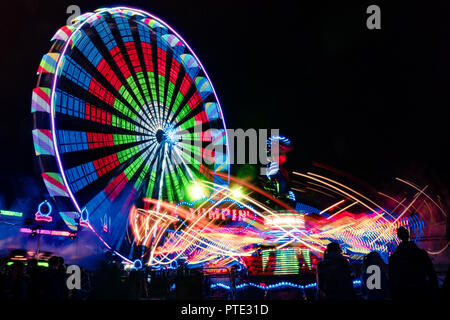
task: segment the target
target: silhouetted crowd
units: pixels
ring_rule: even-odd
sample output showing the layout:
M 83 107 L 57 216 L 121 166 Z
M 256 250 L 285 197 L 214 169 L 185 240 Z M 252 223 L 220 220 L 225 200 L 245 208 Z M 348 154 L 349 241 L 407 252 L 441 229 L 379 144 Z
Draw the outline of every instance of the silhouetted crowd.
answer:
M 202 290 L 206 287 L 203 274 L 195 270 L 180 269 L 180 270 L 167 270 L 147 272 L 146 270 L 125 270 L 119 260 L 108 255 L 96 271 L 90 272 L 81 268 L 81 274 L 80 289 L 69 289 L 67 282 L 71 274 L 66 272 L 66 266 L 62 257 L 52 256 L 48 261 L 48 267 L 38 266 L 37 259 L 30 259 L 26 261 L 10 261 L 13 263 L 8 265 L 8 258 L 0 259 L 0 300 L 34 300 L 38 301 L 55 300 L 59 301 L 68 300 L 130 300 L 159 298 L 157 299 L 184 298 L 201 299 L 207 293 Z M 177 292 L 174 287 L 178 287 Z
M 52 256 L 48 261 L 48 268 L 39 267 L 37 259 L 28 259 L 26 265 L 21 261 L 14 261 L 11 265 L 7 265 L 7 259 L 2 259 L 0 265 L 0 300 L 55 300 L 118 299 L 122 300 L 151 299 L 200 299 L 211 298 L 211 279 L 196 269 L 188 270 L 184 265 L 176 270 L 149 271 L 132 269 L 125 272 L 118 260 L 106 259 L 94 273 L 81 269 L 80 289 L 69 289 L 66 268 L 63 257 Z M 406 299 L 433 299 L 448 295 L 449 289 L 448 271 L 443 287 L 439 289 L 437 276 L 432 263 L 426 251 L 417 247 L 415 243 L 409 240 L 409 231 L 401 226 L 396 232 L 401 242 L 389 258 L 389 264 L 386 264 L 377 252 L 372 252 L 365 256 L 358 277 L 336 241 L 329 243 L 325 251 L 323 260 L 317 264 L 316 277 L 317 287 L 315 295 L 304 295 L 303 299 L 340 300 L 365 299 L 369 300 Z M 232 268 L 229 277 L 230 291 L 223 299 L 237 299 L 236 284 L 237 276 L 236 269 Z M 360 290 L 355 292 L 354 280 L 360 280 Z M 263 298 L 267 298 L 267 292 Z
M 421 249 L 413 242 L 409 240 L 409 231 L 401 226 L 397 231 L 397 235 L 401 242 L 389 258 L 389 264 L 386 264 L 378 253 L 374 251 L 365 256 L 361 272 L 361 286 L 363 298 L 370 300 L 403 299 L 429 299 L 438 298 L 444 291 L 448 291 L 448 273 L 442 292 L 439 291 L 437 276 L 430 258 L 425 250 Z M 338 243 L 332 242 L 327 247 L 324 253 L 324 260 L 318 263 L 317 274 L 318 298 L 332 300 L 348 300 L 355 299 L 355 293 L 351 268 L 349 262 L 343 255 Z
M 68 289 L 66 282 L 67 279 L 66 268 L 63 257 L 53 256 L 48 260 L 48 268 L 38 266 L 38 259 L 29 259 L 25 265 L 23 261 L 15 261 L 9 266 L 7 266 L 7 259 L 2 259 L 0 267 L 0 300 L 24 300 L 28 299 L 33 300 L 65 300 L 77 298 L 82 292 L 82 290 L 76 290 L 72 291 Z M 87 288 L 86 277 L 86 271 L 82 270 L 82 275 L 83 285 Z

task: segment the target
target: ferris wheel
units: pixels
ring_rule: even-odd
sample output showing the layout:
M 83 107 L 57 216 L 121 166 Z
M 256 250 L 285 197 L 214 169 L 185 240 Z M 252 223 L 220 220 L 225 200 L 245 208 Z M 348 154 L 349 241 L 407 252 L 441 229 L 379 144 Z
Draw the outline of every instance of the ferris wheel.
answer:
M 32 95 L 32 112 L 34 120 L 33 140 L 44 182 L 62 217 L 72 229 L 77 217 L 94 231 L 111 249 L 124 253 L 124 241 L 130 208 L 141 205 L 144 198 L 156 199 L 177 203 L 187 199 L 187 187 L 201 180 L 207 180 L 216 184 L 226 184 L 229 171 L 226 128 L 220 104 L 209 77 L 198 58 L 183 38 L 159 18 L 140 10 L 122 7 L 100 9 L 81 15 L 70 25 L 60 28 L 52 38 L 50 51 L 44 55 L 38 69 L 38 81 Z

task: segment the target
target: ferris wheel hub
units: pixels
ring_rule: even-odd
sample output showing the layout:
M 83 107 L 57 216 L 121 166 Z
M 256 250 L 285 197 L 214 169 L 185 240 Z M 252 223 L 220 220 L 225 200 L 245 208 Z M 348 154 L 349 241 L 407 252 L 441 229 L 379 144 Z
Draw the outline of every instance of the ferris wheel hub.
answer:
M 167 143 L 170 147 L 171 146 L 175 144 L 179 141 L 179 138 L 177 134 L 175 129 L 172 127 L 167 127 L 163 129 L 158 129 L 155 134 L 156 139 L 159 144 Z
M 164 130 L 160 129 L 156 132 L 156 138 L 158 143 L 162 143 L 165 139 L 165 134 Z

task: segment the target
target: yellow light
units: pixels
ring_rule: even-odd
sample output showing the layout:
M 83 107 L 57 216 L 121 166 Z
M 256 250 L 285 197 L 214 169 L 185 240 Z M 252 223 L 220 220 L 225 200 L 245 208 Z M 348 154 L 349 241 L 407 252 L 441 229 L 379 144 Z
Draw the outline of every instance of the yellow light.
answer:
M 243 195 L 240 188 L 236 188 L 231 190 L 232 197 L 238 199 L 242 197 Z
M 192 185 L 190 189 L 190 196 L 195 200 L 197 200 L 205 197 L 203 190 L 203 189 L 196 183 Z

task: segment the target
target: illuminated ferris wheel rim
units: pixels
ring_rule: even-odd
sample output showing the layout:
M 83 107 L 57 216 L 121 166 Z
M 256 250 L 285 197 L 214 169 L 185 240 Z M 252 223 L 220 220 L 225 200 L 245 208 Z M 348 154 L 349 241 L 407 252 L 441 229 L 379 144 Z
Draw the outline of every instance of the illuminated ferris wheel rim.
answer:
M 206 71 L 196 55 L 182 37 L 160 19 L 145 12 L 124 7 L 98 9 L 79 16 L 73 20 L 74 24 L 61 27 L 51 39 L 51 46 L 39 64 L 37 86 L 33 89 L 31 110 L 34 121 L 32 133 L 36 156 L 47 191 L 55 203 L 59 215 L 68 228 L 76 232 L 81 226 L 89 229 L 110 249 L 130 263 L 134 248 L 139 245 L 134 238 L 128 237 L 131 226 L 130 208 L 145 205 L 146 198 L 175 203 L 194 197 L 191 189 L 210 182 L 213 195 L 221 185 L 229 184 L 229 157 L 225 121 L 215 90 Z M 208 153 L 210 145 L 221 148 Z
M 171 32 L 178 37 L 178 38 L 194 57 L 205 75 L 210 85 L 218 107 L 223 126 L 225 130 L 226 151 L 227 163 L 229 163 L 229 156 L 228 137 L 226 133 L 226 126 L 221 106 L 216 92 L 208 74 L 205 69 L 200 60 L 185 40 L 171 27 L 164 21 L 158 17 L 142 10 L 123 6 L 98 9 L 92 13 L 83 21 L 77 25 L 77 26 L 65 42 L 64 47 L 56 63 L 56 67 L 52 83 L 50 102 L 51 117 L 51 126 L 53 145 L 59 170 L 66 189 L 72 202 L 79 213 L 83 211 L 75 197 L 67 180 L 65 172 L 60 156 L 56 134 L 55 117 L 55 91 L 58 77 L 57 76 L 60 69 L 68 47 L 74 35 L 88 22 L 93 18 L 96 18 L 99 14 L 113 10 L 125 10 L 137 13 L 146 16 L 159 22 Z M 229 175 L 229 166 L 227 166 L 227 174 Z M 227 182 L 229 183 L 229 178 Z

